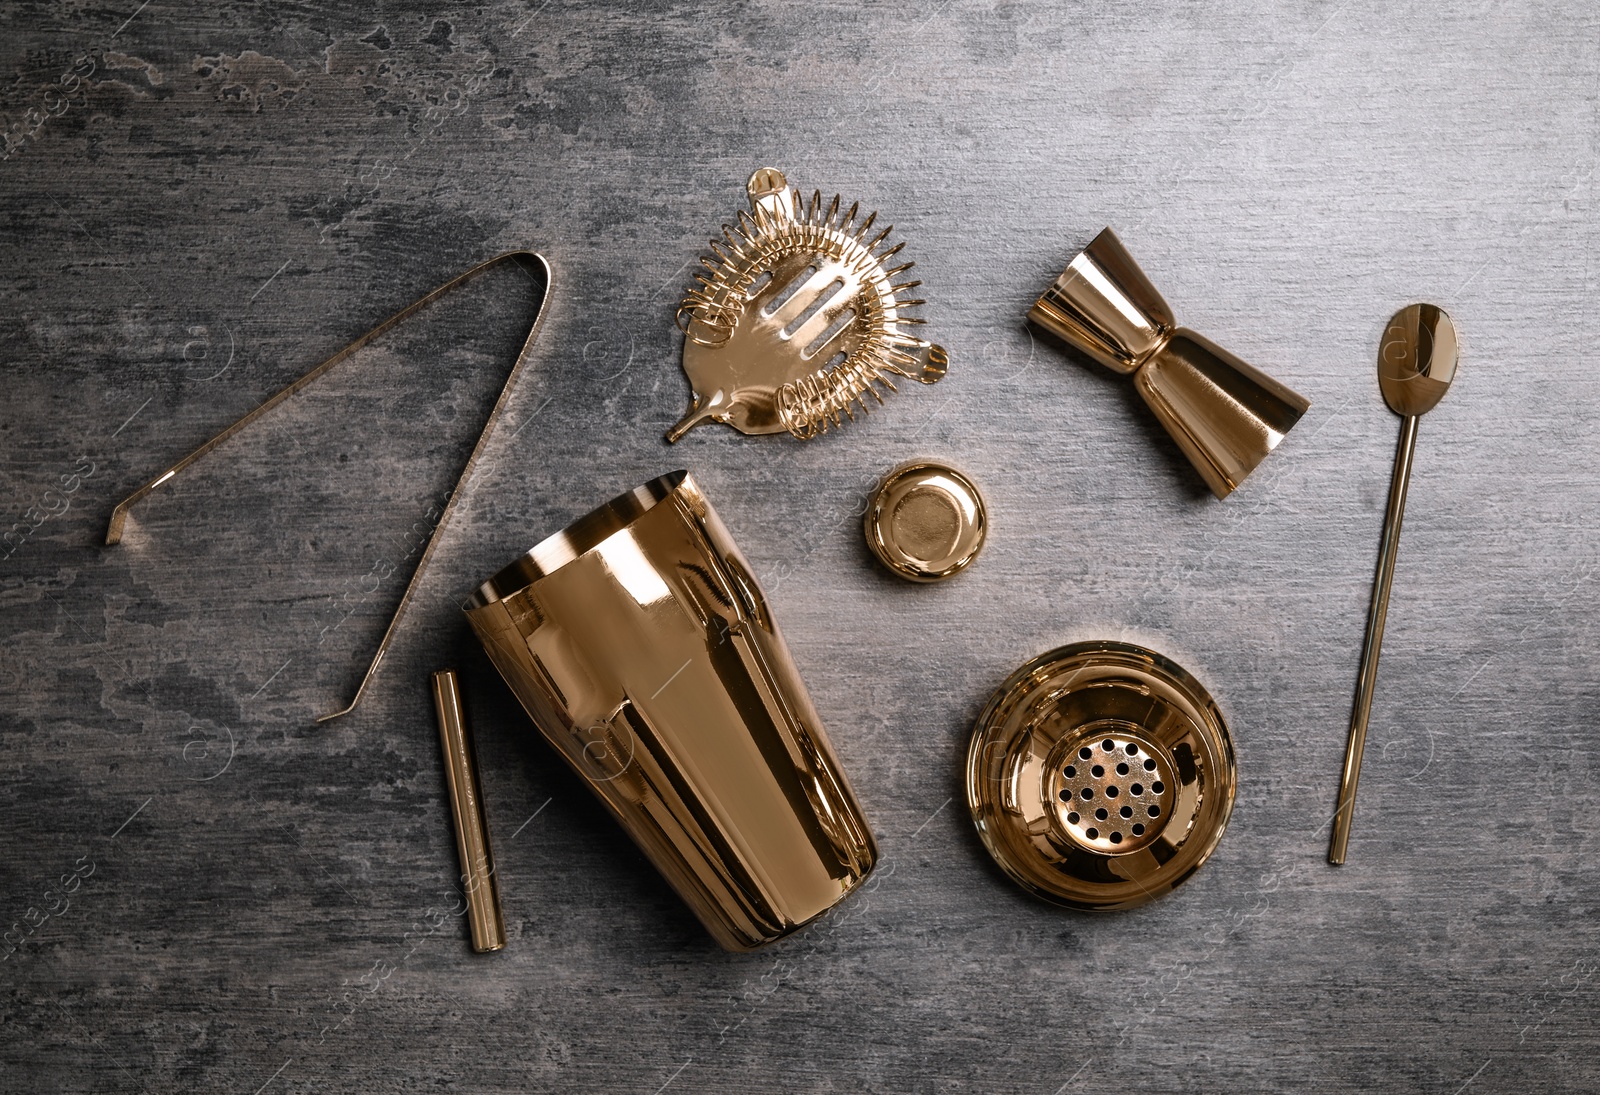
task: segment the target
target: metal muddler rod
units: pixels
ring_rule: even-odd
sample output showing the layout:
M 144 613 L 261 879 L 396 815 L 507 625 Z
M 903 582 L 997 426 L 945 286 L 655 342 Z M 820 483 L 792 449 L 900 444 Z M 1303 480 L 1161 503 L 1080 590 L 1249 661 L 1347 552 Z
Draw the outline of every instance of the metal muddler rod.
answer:
M 431 679 L 452 810 L 452 818 L 460 862 L 473 950 L 479 953 L 498 951 L 505 946 L 506 936 L 486 818 L 479 788 L 476 760 L 464 718 L 457 675 L 453 668 L 433 672 Z
M 1417 434 L 1418 416 L 1406 416 L 1404 422 L 1393 471 L 1372 600 L 1363 645 L 1357 688 L 1330 842 L 1329 862 L 1336 865 L 1344 864 L 1353 820 L 1353 811 L 1375 686 L 1388 606 L 1397 557 L 1408 485 Z

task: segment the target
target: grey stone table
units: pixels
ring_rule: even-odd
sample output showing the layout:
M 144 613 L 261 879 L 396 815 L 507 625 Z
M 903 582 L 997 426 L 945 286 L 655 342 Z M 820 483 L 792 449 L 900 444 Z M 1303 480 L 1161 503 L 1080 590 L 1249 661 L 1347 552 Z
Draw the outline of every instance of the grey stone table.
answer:
M 653 5 L 499 0 L 485 6 L 87 3 L 14 0 L 0 14 L 4 112 L 0 514 L 0 898 L 0 1091 L 979 1092 L 1326 1090 L 1567 1092 L 1600 1088 L 1600 765 L 1596 756 L 1600 454 L 1594 425 L 1600 18 L 1590 5 L 1479 3 L 1408 13 L 1366 0 L 1244 4 Z M 678 465 L 694 470 L 761 577 L 885 852 L 876 882 L 801 935 L 753 956 L 722 954 L 522 716 L 467 632 L 456 606 L 477 580 L 593 504 Z M 1238 807 L 1216 857 L 1177 893 L 1129 914 L 1077 915 L 1025 897 L 986 858 L 960 799 L 959 759 L 975 713 L 1010 669 L 1054 645 L 1094 636 L 1139 640 L 1176 658 L 1208 685 L 1231 723 L 1241 763 Z M 949 380 L 895 397 L 866 423 L 809 444 L 702 429 L 671 449 L 660 438 L 687 402 L 672 314 L 709 233 L 741 206 L 748 173 L 764 164 L 892 218 L 927 284 L 929 332 L 952 351 Z M 1024 308 L 1079 247 L 1110 223 L 1187 322 L 1310 397 L 1310 414 L 1232 498 L 1213 501 L 1125 384 L 1030 338 Z M 558 273 L 543 336 L 366 704 L 346 721 L 312 725 L 352 690 L 530 319 L 515 271 L 495 274 L 377 343 L 143 504 L 120 547 L 98 543 L 114 501 L 352 337 L 475 260 L 524 245 L 549 255 Z M 1383 321 L 1413 299 L 1447 307 L 1465 340 L 1458 385 L 1422 428 L 1351 858 L 1336 870 L 1323 857 L 1395 437 L 1372 372 Z M 914 454 L 957 461 L 987 492 L 993 535 L 976 567 L 951 583 L 913 589 L 872 565 L 855 518 L 874 476 Z M 474 957 L 451 909 L 457 872 L 425 673 L 454 662 L 469 685 L 512 939 L 502 954 Z

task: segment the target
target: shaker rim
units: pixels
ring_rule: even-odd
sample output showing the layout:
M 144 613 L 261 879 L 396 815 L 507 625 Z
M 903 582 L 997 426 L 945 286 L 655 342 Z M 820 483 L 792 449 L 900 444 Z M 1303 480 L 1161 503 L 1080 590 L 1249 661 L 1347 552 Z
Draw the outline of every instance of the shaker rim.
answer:
M 658 477 L 619 495 L 572 522 L 561 530 L 548 536 L 476 588 L 468 599 L 468 609 L 480 609 L 512 595 L 585 554 L 636 521 L 655 506 L 686 485 L 693 491 L 698 490 L 688 470 L 680 469 Z

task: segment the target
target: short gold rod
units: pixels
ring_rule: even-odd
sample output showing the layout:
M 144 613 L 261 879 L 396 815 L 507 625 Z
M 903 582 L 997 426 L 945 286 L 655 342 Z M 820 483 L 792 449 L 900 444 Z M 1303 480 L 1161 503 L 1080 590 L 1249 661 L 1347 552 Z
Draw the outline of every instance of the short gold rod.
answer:
M 1328 856 L 1330 864 L 1341 865 L 1345 862 L 1367 729 L 1373 698 L 1391 588 L 1397 556 L 1409 478 L 1415 449 L 1419 415 L 1404 416 L 1392 478 L 1372 601 L 1366 631 L 1356 693 Z
M 452 668 L 434 672 L 431 679 L 452 812 L 452 818 L 466 899 L 472 949 L 479 953 L 498 951 L 506 945 L 506 935 L 486 817 L 480 792 L 475 755 L 463 712 L 457 674 Z

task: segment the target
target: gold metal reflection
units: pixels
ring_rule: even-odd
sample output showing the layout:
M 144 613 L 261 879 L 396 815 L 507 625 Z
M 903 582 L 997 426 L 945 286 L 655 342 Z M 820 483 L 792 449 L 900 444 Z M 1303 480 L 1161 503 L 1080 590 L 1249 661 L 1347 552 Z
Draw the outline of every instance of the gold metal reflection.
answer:
M 888 473 L 872 495 L 864 519 L 864 529 L 869 547 L 884 565 L 901 578 L 919 582 L 937 582 L 953 576 L 972 564 L 986 540 L 988 519 L 985 503 L 975 484 L 962 472 L 941 463 L 919 459 L 902 465 Z
M 757 582 L 731 537 L 688 472 L 678 471 L 622 495 L 541 543 L 478 588 L 466 613 L 487 652 L 540 731 L 586 782 L 723 947 L 745 951 L 779 939 L 826 911 L 862 882 L 876 861 L 877 847 Z
M 431 680 L 452 815 L 473 950 L 479 953 L 498 951 L 506 945 L 506 935 L 494 859 L 471 734 L 464 715 L 457 675 L 452 668 L 433 672 Z
M 1060 647 L 1025 664 L 1001 685 L 977 720 L 966 760 L 966 794 L 981 840 L 1002 868 L 1023 888 L 1047 900 L 1087 911 L 1133 908 L 1167 892 L 1193 874 L 1215 850 L 1231 814 L 1236 788 L 1235 754 L 1222 716 L 1200 683 L 1175 663 L 1145 648 L 1101 640 Z
M 1367 729 L 1369 721 L 1420 416 L 1434 408 L 1447 392 L 1458 368 L 1459 347 L 1453 320 L 1442 309 L 1430 304 L 1413 304 L 1396 312 L 1385 329 L 1378 356 L 1379 387 L 1390 409 L 1403 418 L 1393 471 L 1359 673 L 1328 856 L 1330 864 L 1341 865 L 1346 859 Z
M 894 281 L 915 264 L 890 265 L 905 244 L 887 244 L 892 226 L 874 232 L 876 212 L 857 222 L 858 205 L 841 212 L 838 195 L 825 205 L 819 190 L 806 203 L 776 168 L 762 168 L 746 184 L 751 209 L 711 241 L 697 285 L 679 304 L 679 323 L 684 329 L 683 369 L 693 387 L 689 411 L 665 436 L 673 443 L 704 422 L 721 422 L 749 435 L 787 432 L 803 440 L 837 427 L 883 402 L 882 391 L 896 391 L 894 377 L 935 384 L 949 366 L 946 351 L 909 333 L 924 321 L 907 311 L 926 302 L 908 295 L 921 281 Z
M 1137 390 L 1217 497 L 1226 497 L 1272 451 L 1310 406 L 1309 401 L 1191 330 L 1176 326 L 1172 311 L 1109 228 L 1105 229 L 1079 254 L 1029 311 L 1029 321 L 1113 371 L 1132 376 Z

